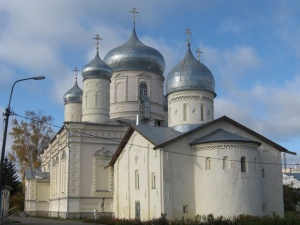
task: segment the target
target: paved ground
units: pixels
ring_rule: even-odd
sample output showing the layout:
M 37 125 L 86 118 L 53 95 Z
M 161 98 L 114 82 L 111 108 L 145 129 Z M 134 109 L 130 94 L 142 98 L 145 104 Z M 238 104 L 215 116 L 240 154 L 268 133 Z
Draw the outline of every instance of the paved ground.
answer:
M 55 219 L 49 219 L 30 217 L 26 217 L 14 216 L 10 216 L 9 219 L 8 223 L 5 224 L 10 225 L 52 225 L 54 224 L 59 225 L 57 224 L 66 225 L 91 225 L 91 223 L 86 223 L 78 221 L 61 220 Z M 94 223 L 93 225 L 95 225 Z

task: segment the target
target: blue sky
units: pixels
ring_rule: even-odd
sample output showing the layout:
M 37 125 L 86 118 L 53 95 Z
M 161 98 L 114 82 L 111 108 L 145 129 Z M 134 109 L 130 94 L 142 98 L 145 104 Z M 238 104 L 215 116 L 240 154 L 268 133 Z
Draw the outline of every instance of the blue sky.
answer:
M 95 55 L 95 44 L 93 37 L 98 33 L 103 39 L 100 45 L 100 55 L 102 59 L 109 50 L 123 43 L 128 39 L 132 29 L 132 20 L 129 11 L 135 6 L 137 10 L 136 30 L 139 37 L 144 43 L 155 48 L 161 52 L 166 62 L 165 77 L 171 68 L 175 66 L 184 55 L 186 48 L 186 38 L 185 31 L 188 27 L 192 30 L 191 47 L 194 52 L 198 48 L 202 50 L 201 61 L 212 70 L 216 83 L 215 118 L 226 115 L 294 152 L 300 153 L 300 40 L 300 1 L 296 0 L 188 0 L 153 0 L 149 1 L 133 0 L 112 1 L 96 0 L 25 0 L 1 0 L 0 5 L 0 109 L 2 113 L 8 103 L 11 86 L 15 80 L 34 76 L 45 75 L 47 79 L 40 81 L 26 81 L 18 83 L 15 88 L 11 106 L 17 114 L 24 115 L 26 110 L 42 110 L 54 117 L 54 125 L 62 126 L 64 109 L 63 96 L 74 84 L 74 67 L 83 68 Z M 300 163 L 300 156 L 288 156 L 288 163 Z M 11 146 L 11 139 L 8 138 L 7 149 Z M 0 126 L 1 141 L 4 127 Z M 79 74 L 78 79 L 81 87 L 82 78 Z

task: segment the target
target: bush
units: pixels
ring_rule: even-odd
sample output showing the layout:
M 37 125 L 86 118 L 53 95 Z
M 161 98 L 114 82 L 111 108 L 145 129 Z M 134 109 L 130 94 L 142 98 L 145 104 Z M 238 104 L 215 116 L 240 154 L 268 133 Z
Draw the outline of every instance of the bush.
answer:
M 191 218 L 186 219 L 183 217 L 180 219 L 167 220 L 165 213 L 159 218 L 146 221 L 142 221 L 137 219 L 121 219 L 109 217 L 101 217 L 95 221 L 91 219 L 84 221 L 87 222 L 100 224 L 113 225 L 300 225 L 300 215 L 294 213 L 290 213 L 285 216 L 285 218 L 281 218 L 276 215 L 260 217 L 257 216 L 241 215 L 233 218 L 215 217 L 211 214 L 202 216 L 198 216 Z

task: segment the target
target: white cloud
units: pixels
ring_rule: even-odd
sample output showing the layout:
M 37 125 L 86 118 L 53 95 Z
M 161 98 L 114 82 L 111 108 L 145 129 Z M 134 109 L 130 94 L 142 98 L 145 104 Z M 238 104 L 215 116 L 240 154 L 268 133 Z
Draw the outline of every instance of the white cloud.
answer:
M 221 116 L 225 114 L 243 124 L 260 133 L 278 141 L 290 141 L 291 139 L 300 137 L 300 119 L 299 115 L 300 109 L 300 76 L 298 75 L 291 80 L 289 80 L 282 84 L 278 85 L 272 84 L 269 85 L 257 83 L 250 91 L 241 89 L 237 91 L 238 95 L 230 92 L 228 98 L 218 97 L 215 102 L 216 114 L 217 117 Z

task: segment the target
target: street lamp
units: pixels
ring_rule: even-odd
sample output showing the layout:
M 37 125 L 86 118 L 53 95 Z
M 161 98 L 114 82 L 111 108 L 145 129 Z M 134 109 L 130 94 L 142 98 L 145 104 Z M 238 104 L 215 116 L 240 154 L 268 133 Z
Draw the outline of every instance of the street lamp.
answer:
M 14 82 L 14 83 L 11 89 L 9 101 L 8 105 L 3 114 L 5 122 L 5 124 L 3 134 L 2 150 L 1 154 L 0 169 L 0 196 L 1 202 L 0 200 L 1 206 L 0 204 L 1 210 L 2 215 L 3 217 L 3 212 L 2 205 L 3 207 L 2 192 L 3 188 L 4 190 L 3 183 L 3 171 L 5 152 L 6 143 L 7 133 L 9 118 L 12 112 L 10 107 L 13 91 L 15 84 L 21 81 L 30 80 L 40 80 L 45 79 L 45 76 L 35 76 L 37 77 L 32 77 L 28 78 L 20 79 Z

